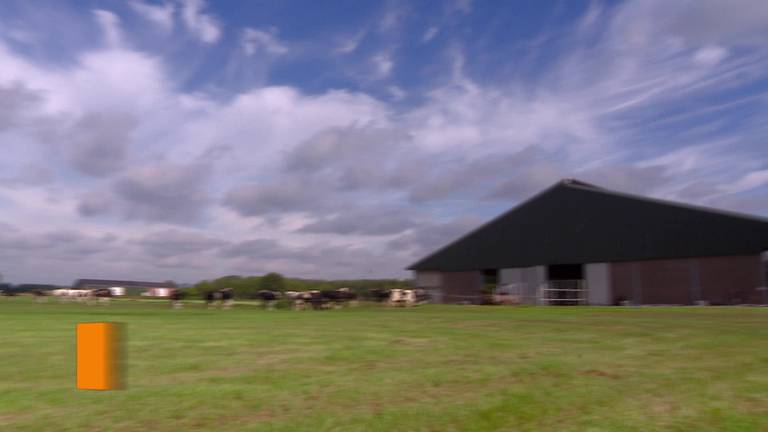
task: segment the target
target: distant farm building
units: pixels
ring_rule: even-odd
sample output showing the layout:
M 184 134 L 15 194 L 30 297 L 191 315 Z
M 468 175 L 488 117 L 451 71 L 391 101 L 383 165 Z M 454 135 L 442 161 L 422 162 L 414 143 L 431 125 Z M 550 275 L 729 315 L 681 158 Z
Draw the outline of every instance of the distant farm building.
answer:
M 177 288 L 176 284 L 170 281 L 164 282 L 154 282 L 136 281 L 114 280 L 90 279 L 78 279 L 73 286 L 74 289 L 88 290 L 99 289 L 109 289 L 113 295 L 119 296 L 128 295 L 133 296 L 168 297 L 173 289 Z
M 767 304 L 766 271 L 768 255 L 768 220 L 761 218 L 616 192 L 574 180 L 563 180 L 488 223 L 410 266 L 414 272 L 417 286 L 430 290 L 435 301 L 447 303 L 480 303 L 490 293 L 524 304 L 580 304 L 601 305 L 624 304 Z

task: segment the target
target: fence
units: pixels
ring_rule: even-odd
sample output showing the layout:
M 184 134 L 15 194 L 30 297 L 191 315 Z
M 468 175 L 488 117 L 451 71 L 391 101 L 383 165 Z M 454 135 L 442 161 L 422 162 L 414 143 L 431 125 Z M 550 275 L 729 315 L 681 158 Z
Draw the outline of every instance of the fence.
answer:
M 551 280 L 541 285 L 539 291 L 539 304 L 544 305 L 586 305 L 588 301 L 587 285 L 584 280 Z

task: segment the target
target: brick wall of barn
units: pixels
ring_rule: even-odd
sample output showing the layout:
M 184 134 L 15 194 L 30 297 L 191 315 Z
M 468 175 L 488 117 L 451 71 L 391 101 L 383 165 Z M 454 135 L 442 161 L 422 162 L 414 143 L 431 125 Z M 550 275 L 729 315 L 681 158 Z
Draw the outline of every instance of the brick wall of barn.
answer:
M 754 255 L 657 260 L 611 263 L 611 285 L 614 304 L 626 299 L 637 304 L 693 304 L 701 300 L 714 304 L 733 304 L 758 303 L 762 301 L 758 287 L 762 284 L 760 255 Z
M 482 284 L 482 272 L 478 271 L 467 271 L 463 272 L 442 272 L 442 298 L 443 303 L 462 303 L 467 302 L 475 304 L 480 302 L 482 298 L 481 294 Z

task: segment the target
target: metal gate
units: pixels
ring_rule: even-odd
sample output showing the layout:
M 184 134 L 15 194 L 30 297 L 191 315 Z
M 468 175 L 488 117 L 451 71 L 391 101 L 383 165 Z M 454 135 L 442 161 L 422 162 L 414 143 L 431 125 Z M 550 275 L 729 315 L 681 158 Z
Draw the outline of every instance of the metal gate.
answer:
M 578 280 L 555 280 L 549 281 L 541 285 L 539 291 L 539 305 L 586 305 L 588 298 L 587 285 L 585 280 L 580 279 Z

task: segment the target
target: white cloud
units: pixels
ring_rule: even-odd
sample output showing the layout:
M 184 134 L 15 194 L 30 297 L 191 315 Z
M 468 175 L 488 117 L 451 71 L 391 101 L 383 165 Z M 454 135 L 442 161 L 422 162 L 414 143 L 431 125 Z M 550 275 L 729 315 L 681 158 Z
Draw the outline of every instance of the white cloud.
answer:
M 466 14 L 471 12 L 473 5 L 473 0 L 454 0 L 450 6 L 450 11 L 460 12 Z
M 768 169 L 764 169 L 751 172 L 745 175 L 734 183 L 726 187 L 727 192 L 733 193 L 751 190 L 768 184 Z
M 724 48 L 716 46 L 707 46 L 697 50 L 694 55 L 694 61 L 699 64 L 706 66 L 712 66 L 717 64 L 727 57 L 728 53 L 728 50 Z
M 392 85 L 387 88 L 388 91 L 394 101 L 399 101 L 406 97 L 406 92 L 399 87 L 395 85 Z
M 394 62 L 391 54 L 387 53 L 380 53 L 372 57 L 371 61 L 373 65 L 377 78 L 382 79 L 386 78 L 390 75 L 392 71 L 394 66 Z
M 428 42 L 432 40 L 439 32 L 439 27 L 434 26 L 430 26 L 424 33 L 422 37 L 422 42 Z
M 337 47 L 333 52 L 340 54 L 348 54 L 355 51 L 359 46 L 363 39 L 367 33 L 366 31 L 360 31 L 352 36 L 344 39 Z
M 93 12 L 96 19 L 102 30 L 106 44 L 111 47 L 118 47 L 123 44 L 123 35 L 120 26 L 120 20 L 114 13 L 104 10 L 94 10 Z
M 173 4 L 169 3 L 165 3 L 157 5 L 144 2 L 140 0 L 130 0 L 129 5 L 133 10 L 144 18 L 157 26 L 162 30 L 166 32 L 172 31 L 174 26 L 174 15 L 175 9 Z
M 275 36 L 274 31 L 265 31 L 252 28 L 245 28 L 241 34 L 241 45 L 243 50 L 246 55 L 251 56 L 260 52 L 275 55 L 280 55 L 288 52 L 288 48 Z
M 393 31 L 398 28 L 407 14 L 407 10 L 404 8 L 391 8 L 386 11 L 379 22 L 379 31 L 386 32 Z
M 210 44 L 216 43 L 220 39 L 222 32 L 220 23 L 212 16 L 203 12 L 205 8 L 205 4 L 204 0 L 181 0 L 181 13 L 183 22 L 188 30 L 196 36 L 200 41 Z

